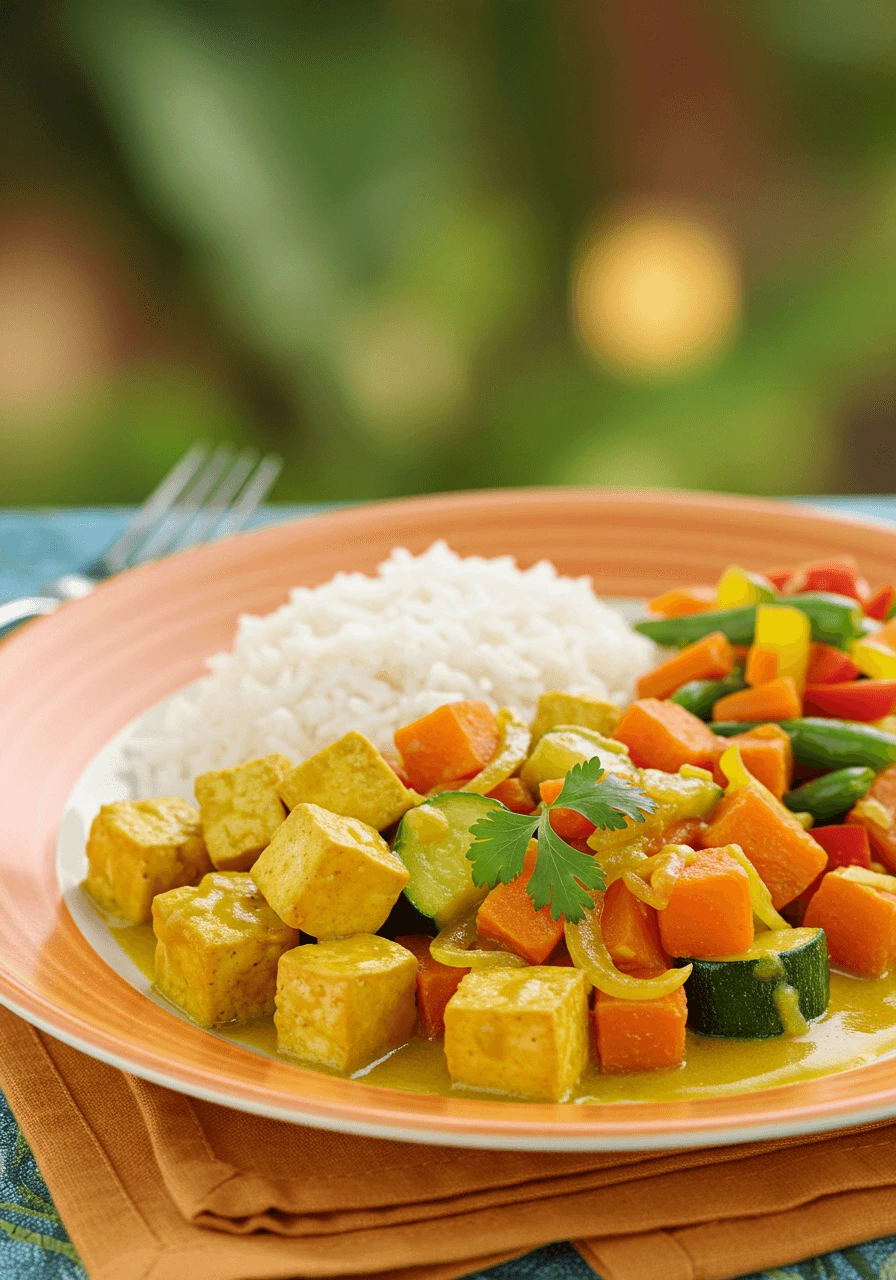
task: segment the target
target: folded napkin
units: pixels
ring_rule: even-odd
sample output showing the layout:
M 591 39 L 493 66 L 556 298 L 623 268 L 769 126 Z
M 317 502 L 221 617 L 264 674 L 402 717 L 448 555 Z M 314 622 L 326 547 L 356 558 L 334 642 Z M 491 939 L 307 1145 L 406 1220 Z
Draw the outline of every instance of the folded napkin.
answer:
M 85 1056 L 0 1009 L 0 1083 L 32 1148 L 67 1229 L 93 1280 L 258 1280 L 366 1275 L 382 1280 L 451 1280 L 553 1241 L 572 1238 L 602 1280 L 721 1280 L 896 1231 L 896 1125 L 878 1125 L 804 1139 L 665 1153 L 557 1154 L 461 1150 L 347 1136 L 253 1117 L 153 1086 Z

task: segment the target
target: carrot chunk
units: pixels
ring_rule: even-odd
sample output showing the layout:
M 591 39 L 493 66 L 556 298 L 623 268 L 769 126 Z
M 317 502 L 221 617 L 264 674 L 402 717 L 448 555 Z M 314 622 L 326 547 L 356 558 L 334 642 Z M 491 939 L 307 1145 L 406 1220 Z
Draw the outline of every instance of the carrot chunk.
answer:
M 873 784 L 861 799 L 847 815 L 846 822 L 863 826 L 867 832 L 872 850 L 890 872 L 896 873 L 896 765 L 892 765 L 878 773 Z M 889 816 L 889 825 L 884 824 Z M 868 801 L 875 801 L 871 806 Z
M 830 957 L 833 961 L 854 972 L 869 977 L 881 976 L 896 964 L 896 896 L 846 878 L 836 871 L 825 876 L 809 904 L 804 917 L 805 926 L 824 928 Z
M 788 734 L 776 724 L 760 725 L 746 733 L 721 741 L 713 767 L 715 782 L 724 787 L 727 781 L 720 769 L 719 761 L 725 749 L 732 744 L 738 745 L 744 765 L 751 774 L 780 799 L 792 785 L 794 766 L 792 745 Z
M 564 935 L 564 920 L 552 920 L 549 905 L 537 910 L 525 889 L 534 870 L 537 850 L 533 847 L 526 855 L 523 873 L 507 884 L 500 884 L 490 891 L 480 907 L 477 916 L 477 929 L 483 937 L 505 944 L 533 965 L 542 965 Z
M 685 683 L 699 679 L 718 679 L 730 675 L 734 668 L 735 662 L 733 647 L 723 632 L 714 632 L 690 645 L 639 679 L 637 689 L 639 698 L 667 698 Z
M 672 886 L 667 907 L 658 913 L 660 938 L 668 955 L 679 957 L 705 957 L 730 955 L 746 950 L 752 945 L 754 934 L 752 905 L 748 878 L 744 869 L 724 848 L 712 847 L 692 856 Z
M 604 941 L 615 965 L 624 972 L 643 969 L 664 970 L 668 968 L 668 959 L 660 941 L 656 910 L 634 896 L 621 879 L 613 882 L 604 893 L 601 920 L 601 929 Z
M 800 894 L 827 865 L 827 854 L 794 817 L 773 806 L 759 791 L 745 787 L 724 798 L 717 807 L 704 835 L 705 845 L 739 844 L 770 891 L 775 908 L 779 909 Z
M 395 938 L 396 942 L 411 952 L 417 959 L 418 965 L 416 978 L 418 1017 L 425 1038 L 431 1040 L 439 1038 L 444 1032 L 444 1015 L 445 1007 L 469 969 L 447 966 L 433 959 L 430 953 L 431 938 L 425 935 L 408 935 Z
M 684 1061 L 687 1006 L 685 991 L 683 987 L 667 995 L 655 1000 L 641 1001 L 627 1000 L 597 992 L 593 1014 L 596 1045 L 602 1068 L 608 1072 L 636 1072 L 677 1066 Z
M 698 586 L 690 588 L 669 590 L 650 602 L 648 606 L 651 613 L 667 617 L 676 617 L 707 611 L 715 607 L 716 589 L 711 586 Z
M 764 684 L 727 695 L 714 704 L 713 719 L 717 721 L 730 720 L 755 721 L 785 720 L 799 718 L 802 713 L 802 704 L 794 680 L 790 677 L 781 677 Z
M 550 819 L 553 830 L 565 840 L 586 840 L 596 829 L 594 824 L 574 810 L 562 808 L 551 810 Z M 548 805 L 554 802 L 562 790 L 565 778 L 548 780 L 540 784 L 539 791 L 541 799 Z
M 778 651 L 755 643 L 751 648 L 747 659 L 744 678 L 747 684 L 754 687 L 768 683 L 777 678 L 780 655 Z
M 512 777 L 501 782 L 494 789 L 488 793 L 489 798 L 498 800 L 514 813 L 529 814 L 533 812 L 536 806 L 531 791 L 520 778 Z
M 637 766 L 654 768 L 676 773 L 682 764 L 689 764 L 711 769 L 717 750 L 718 739 L 707 724 L 676 703 L 651 699 L 638 699 L 629 706 L 616 729 L 614 736 L 628 747 L 633 761 Z
M 500 734 L 496 717 L 486 702 L 471 700 L 446 704 L 414 722 L 397 730 L 394 736 L 395 743 L 401 754 L 403 765 L 413 788 L 424 793 L 441 783 L 472 777 L 491 760 L 498 746 Z

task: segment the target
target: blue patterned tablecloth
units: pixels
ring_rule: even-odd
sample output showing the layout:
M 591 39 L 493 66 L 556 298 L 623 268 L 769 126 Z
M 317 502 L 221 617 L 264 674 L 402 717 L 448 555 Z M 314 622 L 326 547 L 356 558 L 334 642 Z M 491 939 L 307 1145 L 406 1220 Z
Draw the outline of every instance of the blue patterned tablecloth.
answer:
M 32 1154 L 0 1092 L 0 1280 L 85 1280 L 86 1274 L 61 1222 Z M 44 580 L 75 569 L 102 551 L 115 537 L 127 515 L 123 510 L 122 509 L 10 511 L 0 513 L 0 600 L 33 592 Z M 771 1271 L 754 1274 L 742 1280 L 784 1280 L 801 1276 L 802 1280 L 896 1280 L 896 1235 Z M 490 1280 L 593 1280 L 593 1272 L 569 1244 L 548 1246 L 483 1274 Z M 800 500 L 828 510 L 896 522 L 896 496 L 858 498 L 814 498 Z M 263 511 L 255 523 L 271 523 L 290 517 L 310 514 L 321 508 L 281 507 Z

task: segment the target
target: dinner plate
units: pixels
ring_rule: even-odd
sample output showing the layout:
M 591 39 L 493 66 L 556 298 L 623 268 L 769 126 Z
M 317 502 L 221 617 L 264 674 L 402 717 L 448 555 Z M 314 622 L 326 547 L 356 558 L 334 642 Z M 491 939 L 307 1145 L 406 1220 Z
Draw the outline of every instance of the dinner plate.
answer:
M 246 534 L 131 571 L 20 631 L 0 647 L 0 1002 L 38 1027 L 101 1060 L 174 1089 L 250 1112 L 324 1128 L 437 1144 L 555 1150 L 616 1150 L 716 1144 L 825 1130 L 896 1115 L 896 1058 L 801 1083 L 740 1094 L 658 1103 L 544 1104 L 423 1095 L 315 1073 L 206 1033 L 150 999 L 101 956 L 74 921 L 57 880 L 55 850 L 60 820 L 78 821 L 77 806 L 68 803 L 76 784 L 113 789 L 122 735 L 131 723 L 202 674 L 207 656 L 230 645 L 241 612 L 266 613 L 285 601 L 290 586 L 320 584 L 341 569 L 371 572 L 396 544 L 418 553 L 441 536 L 460 554 L 514 554 L 523 567 L 547 556 L 564 574 L 590 574 L 600 595 L 646 599 L 675 584 L 713 581 L 728 563 L 767 567 L 851 552 L 873 583 L 896 579 L 896 530 L 773 502 L 689 493 L 544 489 L 448 495 L 358 507 Z

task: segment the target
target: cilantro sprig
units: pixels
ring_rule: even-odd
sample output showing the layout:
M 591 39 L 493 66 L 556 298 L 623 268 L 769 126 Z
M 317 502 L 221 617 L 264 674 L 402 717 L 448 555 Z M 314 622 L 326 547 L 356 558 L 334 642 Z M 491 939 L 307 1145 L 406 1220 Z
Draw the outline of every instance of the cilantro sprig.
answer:
M 629 820 L 644 822 L 646 814 L 655 812 L 656 805 L 641 788 L 616 775 L 606 773 L 597 757 L 573 767 L 566 775 L 562 789 L 552 804 L 545 804 L 537 814 L 523 815 L 498 807 L 479 820 L 470 828 L 474 839 L 466 857 L 472 862 L 472 875 L 475 885 L 492 887 L 510 882 L 522 873 L 527 849 L 532 836 L 537 836 L 538 850 L 535 868 L 526 888 L 537 910 L 549 904 L 554 921 L 564 916 L 569 923 L 577 923 L 593 903 L 588 891 L 606 887 L 598 860 L 573 848 L 554 831 L 549 816 L 553 809 L 572 809 L 603 830 L 622 830 Z

